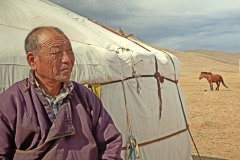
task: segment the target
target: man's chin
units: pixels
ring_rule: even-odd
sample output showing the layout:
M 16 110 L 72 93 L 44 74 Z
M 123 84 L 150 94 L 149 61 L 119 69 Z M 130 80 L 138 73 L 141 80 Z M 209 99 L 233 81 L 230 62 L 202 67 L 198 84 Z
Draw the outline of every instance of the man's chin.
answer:
M 62 76 L 56 77 L 56 80 L 60 82 L 68 82 L 70 79 L 70 75 L 66 76 Z

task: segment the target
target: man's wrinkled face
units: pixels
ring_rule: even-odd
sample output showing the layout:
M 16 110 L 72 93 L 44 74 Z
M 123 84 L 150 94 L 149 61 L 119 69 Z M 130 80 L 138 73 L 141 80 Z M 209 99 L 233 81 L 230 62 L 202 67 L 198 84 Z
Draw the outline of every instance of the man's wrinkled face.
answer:
M 74 63 L 74 55 L 70 42 L 67 37 L 58 33 L 54 32 L 46 31 L 39 39 L 41 46 L 38 52 L 38 55 L 34 58 L 36 59 L 35 64 L 36 62 L 35 74 L 39 79 L 43 78 L 58 82 L 64 82 L 69 80 L 70 78 Z

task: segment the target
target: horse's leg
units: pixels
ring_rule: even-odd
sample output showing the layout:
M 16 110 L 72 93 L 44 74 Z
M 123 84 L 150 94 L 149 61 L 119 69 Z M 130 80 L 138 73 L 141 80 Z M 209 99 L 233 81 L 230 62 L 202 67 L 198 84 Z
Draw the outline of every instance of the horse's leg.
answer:
M 210 82 L 210 90 L 213 90 L 213 84 L 214 83 Z
M 216 82 L 217 85 L 216 90 L 219 91 L 219 89 L 220 83 L 218 82 Z

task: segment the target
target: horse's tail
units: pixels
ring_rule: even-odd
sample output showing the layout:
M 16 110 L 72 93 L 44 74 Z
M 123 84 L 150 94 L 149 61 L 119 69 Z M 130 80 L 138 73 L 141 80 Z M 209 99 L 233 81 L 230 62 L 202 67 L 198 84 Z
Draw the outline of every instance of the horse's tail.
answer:
M 225 84 L 223 79 L 222 78 L 222 83 L 224 87 L 228 88 L 229 87 L 225 85 L 227 84 Z

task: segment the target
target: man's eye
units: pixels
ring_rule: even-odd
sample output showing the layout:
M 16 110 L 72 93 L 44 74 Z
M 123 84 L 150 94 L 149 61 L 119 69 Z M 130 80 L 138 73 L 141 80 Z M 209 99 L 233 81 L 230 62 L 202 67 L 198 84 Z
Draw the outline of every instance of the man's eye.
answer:
M 55 54 L 56 55 L 61 53 L 61 51 L 54 51 L 56 52 L 52 52 L 51 54 Z
M 68 49 L 67 52 L 73 54 L 73 50 L 72 49 Z

